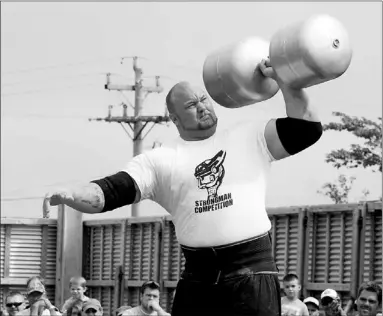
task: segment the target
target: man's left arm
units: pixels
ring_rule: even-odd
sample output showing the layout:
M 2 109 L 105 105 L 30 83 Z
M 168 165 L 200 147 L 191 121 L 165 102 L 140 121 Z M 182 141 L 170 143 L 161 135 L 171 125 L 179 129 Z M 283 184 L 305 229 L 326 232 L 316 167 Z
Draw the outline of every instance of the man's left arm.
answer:
M 265 76 L 272 78 L 278 82 L 281 91 L 285 102 L 287 117 L 270 120 L 266 125 L 264 133 L 267 145 L 270 152 L 275 159 L 279 160 L 298 153 L 311 146 L 318 141 L 321 136 L 323 131 L 321 123 L 318 116 L 315 111 L 311 106 L 309 99 L 305 91 L 301 89 L 294 89 L 281 82 L 270 65 L 270 60 L 260 62 L 260 69 Z

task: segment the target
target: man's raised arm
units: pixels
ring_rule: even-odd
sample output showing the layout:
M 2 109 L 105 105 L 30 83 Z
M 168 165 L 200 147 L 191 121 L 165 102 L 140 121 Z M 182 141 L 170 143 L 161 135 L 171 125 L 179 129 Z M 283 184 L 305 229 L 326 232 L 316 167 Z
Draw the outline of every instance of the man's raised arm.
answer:
M 282 159 L 298 153 L 311 146 L 318 141 L 321 136 L 323 131 L 321 123 L 315 111 L 311 105 L 308 97 L 306 93 L 303 89 L 294 89 L 281 82 L 272 68 L 270 64 L 270 60 L 260 62 L 260 69 L 265 76 L 272 78 L 277 81 L 284 98 L 287 117 L 270 120 L 266 126 L 265 133 L 265 137 L 269 151 L 276 160 Z

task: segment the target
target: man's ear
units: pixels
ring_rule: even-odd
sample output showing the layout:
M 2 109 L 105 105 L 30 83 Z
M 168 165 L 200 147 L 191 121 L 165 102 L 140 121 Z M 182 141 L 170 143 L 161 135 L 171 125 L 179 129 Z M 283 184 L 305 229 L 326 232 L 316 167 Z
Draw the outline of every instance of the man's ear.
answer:
M 178 120 L 176 116 L 174 114 L 170 113 L 169 112 L 169 117 L 173 123 L 177 126 L 178 126 Z

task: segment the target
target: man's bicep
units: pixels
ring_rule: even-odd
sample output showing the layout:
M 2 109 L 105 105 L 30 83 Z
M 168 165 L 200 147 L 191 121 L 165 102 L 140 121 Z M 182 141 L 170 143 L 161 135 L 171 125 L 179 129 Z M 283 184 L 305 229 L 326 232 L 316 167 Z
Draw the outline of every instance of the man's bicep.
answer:
M 145 199 L 151 199 L 154 197 L 158 182 L 157 175 L 157 162 L 158 158 L 154 153 L 148 152 L 136 156 L 127 164 L 123 171 L 129 174 L 133 181 L 135 190 L 135 194 L 134 203 L 137 203 Z
M 271 119 L 266 125 L 264 133 L 265 138 L 268 149 L 272 156 L 277 160 L 279 160 L 290 156 L 290 155 L 285 149 L 279 137 L 276 125 L 276 119 Z

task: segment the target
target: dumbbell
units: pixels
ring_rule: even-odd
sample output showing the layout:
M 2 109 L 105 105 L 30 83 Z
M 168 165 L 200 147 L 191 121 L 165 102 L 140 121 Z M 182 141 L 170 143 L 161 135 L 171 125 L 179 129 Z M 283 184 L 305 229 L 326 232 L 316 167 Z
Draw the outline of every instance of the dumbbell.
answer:
M 304 20 L 283 28 L 273 35 L 270 42 L 258 37 L 253 36 L 219 49 L 208 55 L 203 66 L 203 80 L 207 91 L 214 101 L 227 108 L 238 108 L 266 100 L 274 96 L 279 91 L 279 86 L 273 79 L 264 77 L 259 68 L 260 61 L 269 57 L 271 65 L 279 78 L 285 84 L 296 89 L 302 89 L 334 79 L 342 75 L 348 68 L 351 62 L 352 50 L 347 32 L 343 25 L 336 19 L 328 15 L 316 15 Z

